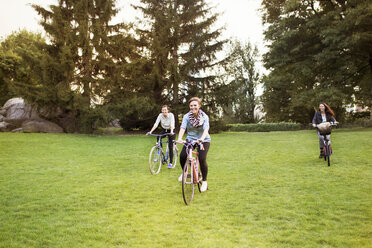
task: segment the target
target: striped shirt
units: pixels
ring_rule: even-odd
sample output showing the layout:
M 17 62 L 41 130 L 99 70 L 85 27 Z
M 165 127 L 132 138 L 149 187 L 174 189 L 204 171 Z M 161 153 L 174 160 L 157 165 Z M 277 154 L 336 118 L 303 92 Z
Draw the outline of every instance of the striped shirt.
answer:
M 161 123 L 162 128 L 170 130 L 175 128 L 175 122 L 174 115 L 172 113 L 168 113 L 167 117 L 164 117 L 164 116 L 161 112 L 158 116 L 154 125 L 156 127 L 158 127 L 159 123 Z

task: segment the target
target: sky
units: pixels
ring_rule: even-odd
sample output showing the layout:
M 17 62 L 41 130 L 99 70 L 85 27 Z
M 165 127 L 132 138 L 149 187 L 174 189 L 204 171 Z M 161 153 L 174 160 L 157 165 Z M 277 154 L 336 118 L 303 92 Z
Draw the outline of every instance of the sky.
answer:
M 264 48 L 263 41 L 261 18 L 258 9 L 260 6 L 261 0 L 206 0 L 214 6 L 216 6 L 216 10 L 223 13 L 218 23 L 219 26 L 226 26 L 226 30 L 224 31 L 224 35 L 226 38 L 235 37 L 240 40 L 245 41 L 249 41 L 258 46 L 260 51 Z M 40 18 L 30 5 L 31 4 L 38 4 L 46 8 L 50 4 L 54 4 L 58 1 L 54 0 L 0 0 L 0 39 L 3 39 L 14 31 L 25 28 L 29 31 L 40 32 L 44 31 L 38 23 Z M 123 21 L 132 21 L 136 15 L 136 11 L 131 8 L 130 4 L 139 2 L 137 0 L 117 0 L 117 5 L 121 10 L 114 20 Z
M 225 30 L 223 34 L 223 38 L 230 39 L 235 38 L 244 42 L 248 41 L 257 46 L 261 56 L 266 51 L 263 40 L 263 26 L 261 22 L 261 16 L 259 11 L 261 0 L 207 0 L 205 1 L 215 7 L 217 12 L 223 13 L 217 23 L 217 27 L 225 26 Z M 39 24 L 40 18 L 30 4 L 37 4 L 47 8 L 51 4 L 56 4 L 58 0 L 0 0 L 0 41 L 4 39 L 13 32 L 23 29 L 34 32 L 43 32 L 42 28 Z M 138 13 L 129 5 L 137 4 L 140 0 L 117 0 L 117 6 L 120 10 L 119 14 L 113 19 L 114 23 L 134 21 Z M 260 71 L 264 73 L 265 71 L 260 62 Z

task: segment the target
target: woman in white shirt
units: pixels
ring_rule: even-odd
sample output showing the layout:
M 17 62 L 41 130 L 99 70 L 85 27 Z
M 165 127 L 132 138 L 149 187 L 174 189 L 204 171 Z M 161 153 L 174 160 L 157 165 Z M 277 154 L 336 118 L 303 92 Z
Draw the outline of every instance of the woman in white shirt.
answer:
M 168 138 L 168 142 L 170 161 L 173 161 L 173 142 L 175 137 L 174 133 L 175 125 L 175 120 L 174 116 L 169 110 L 169 109 L 168 105 L 163 105 L 161 111 L 162 113 L 159 114 L 154 125 L 149 133 L 150 135 L 158 126 L 160 122 L 160 124 L 163 129 L 160 134 L 164 134 L 169 133 Z M 168 164 L 168 168 L 172 168 L 173 167 L 171 162 Z

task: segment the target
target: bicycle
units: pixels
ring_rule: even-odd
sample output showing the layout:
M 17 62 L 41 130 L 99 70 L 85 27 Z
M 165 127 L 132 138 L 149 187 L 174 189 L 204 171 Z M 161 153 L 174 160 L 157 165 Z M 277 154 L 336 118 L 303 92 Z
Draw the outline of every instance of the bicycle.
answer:
M 200 171 L 199 159 L 198 157 L 199 153 L 194 151 L 194 147 L 197 142 L 193 141 L 186 140 L 186 141 L 178 143 L 184 144 L 188 158 L 185 164 L 183 169 L 182 180 L 182 189 L 183 199 L 186 205 L 189 205 L 193 199 L 194 194 L 195 184 L 199 185 L 198 186 L 199 192 L 201 192 L 200 188 L 202 183 L 202 175 Z M 201 142 L 199 145 L 201 150 L 204 150 L 203 145 Z
M 175 168 L 177 161 L 178 153 L 178 149 L 174 141 L 173 144 L 173 161 L 170 161 L 168 141 L 162 141 L 161 138 L 167 136 L 171 135 L 167 133 L 165 134 L 146 134 L 153 136 L 158 137 L 157 140 L 156 144 L 154 145 L 150 151 L 149 158 L 149 165 L 150 173 L 153 174 L 158 174 L 160 171 L 162 163 L 163 164 L 173 164 L 171 165 L 173 166 L 169 168 Z M 166 150 L 165 155 L 162 146 L 165 143 L 166 143 Z
M 332 150 L 331 145 L 327 136 L 331 134 L 331 132 L 332 126 L 336 126 L 337 124 L 333 122 L 326 122 L 324 123 L 323 123 L 316 125 L 316 127 L 321 135 L 324 137 L 323 142 L 323 146 L 324 160 L 327 161 L 328 166 L 332 165 L 331 164 L 330 161 L 330 157 L 332 154 Z

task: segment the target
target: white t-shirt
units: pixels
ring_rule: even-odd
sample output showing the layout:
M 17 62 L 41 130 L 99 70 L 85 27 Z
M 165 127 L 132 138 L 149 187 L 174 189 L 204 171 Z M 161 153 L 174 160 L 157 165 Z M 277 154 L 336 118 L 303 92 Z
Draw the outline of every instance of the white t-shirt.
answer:
M 326 119 L 326 114 L 321 114 L 322 118 L 322 121 L 323 123 L 328 121 Z
M 158 116 L 154 125 L 156 126 L 154 127 L 158 127 L 158 126 L 160 122 L 163 129 L 168 129 L 170 130 L 175 128 L 175 122 L 174 115 L 172 113 L 168 113 L 167 117 L 164 117 L 164 116 L 161 112 Z

